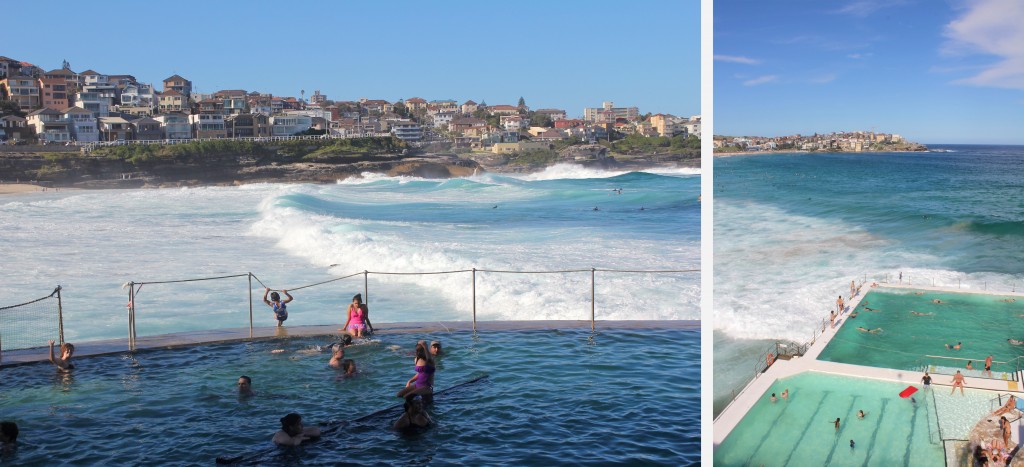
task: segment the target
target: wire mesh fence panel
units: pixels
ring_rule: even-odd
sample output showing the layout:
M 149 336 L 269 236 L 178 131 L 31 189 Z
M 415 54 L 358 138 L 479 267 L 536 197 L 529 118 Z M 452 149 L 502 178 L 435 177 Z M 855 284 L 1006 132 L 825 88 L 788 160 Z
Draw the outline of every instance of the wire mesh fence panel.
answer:
M 60 307 L 58 289 L 53 291 L 50 295 L 20 304 L 0 307 L 0 351 L 45 347 L 51 339 L 62 343 Z

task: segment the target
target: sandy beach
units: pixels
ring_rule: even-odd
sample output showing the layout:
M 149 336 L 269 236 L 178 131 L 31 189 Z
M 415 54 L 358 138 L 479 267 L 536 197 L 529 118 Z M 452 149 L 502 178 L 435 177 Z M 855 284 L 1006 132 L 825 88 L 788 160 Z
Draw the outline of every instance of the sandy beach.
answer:
M 61 188 L 45 187 L 38 185 L 26 183 L 0 183 L 0 195 L 8 195 L 24 193 L 58 190 L 58 191 L 65 190 L 79 190 L 79 188 L 59 187 Z

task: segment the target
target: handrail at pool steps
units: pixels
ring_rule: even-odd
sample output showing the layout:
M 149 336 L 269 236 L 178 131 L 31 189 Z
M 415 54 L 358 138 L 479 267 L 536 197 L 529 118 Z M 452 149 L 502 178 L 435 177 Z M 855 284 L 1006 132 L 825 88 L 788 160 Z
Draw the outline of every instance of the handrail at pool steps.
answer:
M 64 345 L 61 286 L 57 285 L 50 294 L 33 300 L 18 304 L 6 306 L 0 306 L 0 361 L 2 361 L 3 350 L 16 350 L 43 347 L 45 342 L 51 338 L 61 345 Z M 39 326 L 32 326 L 29 322 L 30 329 L 22 329 L 26 322 L 24 318 L 18 319 L 17 314 L 27 316 L 40 317 L 44 320 L 48 317 L 52 317 L 55 321 Z M 48 307 L 49 300 L 53 300 L 57 309 L 40 311 L 40 307 Z
M 634 274 L 662 274 L 699 273 L 701 269 L 661 270 L 639 270 L 591 268 L 583 269 L 547 270 L 502 270 L 480 269 L 474 267 L 470 269 L 439 271 L 414 271 L 390 272 L 365 270 L 315 283 L 286 288 L 291 291 L 314 287 L 346 279 L 362 276 L 363 280 L 362 288 L 363 304 L 369 304 L 370 298 L 368 282 L 369 275 L 379 275 L 386 276 L 401 275 L 405 276 L 451 274 L 470 274 L 471 285 L 472 315 L 473 330 L 475 333 L 477 325 L 477 300 L 476 283 L 478 273 L 501 274 L 567 274 L 590 273 L 590 317 L 592 331 L 596 330 L 596 283 L 597 273 Z M 139 293 L 144 286 L 228 279 L 247 277 L 249 324 L 249 335 L 253 338 L 253 280 L 269 290 L 282 290 L 269 287 L 252 272 L 212 277 L 207 277 L 160 281 L 130 281 L 122 286 L 128 290 L 128 342 L 130 350 L 135 350 L 137 337 L 136 316 L 136 306 Z

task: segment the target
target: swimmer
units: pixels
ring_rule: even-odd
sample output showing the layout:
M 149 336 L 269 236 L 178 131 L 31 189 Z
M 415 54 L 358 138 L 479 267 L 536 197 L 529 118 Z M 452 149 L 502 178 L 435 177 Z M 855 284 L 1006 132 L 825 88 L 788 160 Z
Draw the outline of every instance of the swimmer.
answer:
M 863 410 L 859 410 L 857 416 L 860 419 L 864 419 L 866 414 L 865 413 Z
M 252 379 L 248 376 L 243 375 L 239 377 L 237 384 L 239 396 L 244 397 L 248 397 L 256 395 L 252 390 L 252 385 L 251 387 Z
M 1024 345 L 1024 341 L 1013 339 L 1007 339 L 1008 343 L 1009 343 L 1012 345 Z
M 321 434 L 319 427 L 304 427 L 300 415 L 296 413 L 291 413 L 280 419 L 282 429 L 273 436 L 272 440 L 275 444 L 285 446 L 298 446 L 304 441 L 319 438 Z
M 969 360 L 966 365 L 966 369 L 969 370 L 973 370 L 973 366 L 972 365 L 973 361 Z
M 356 374 L 357 369 L 355 364 L 353 360 L 349 359 L 342 360 L 342 368 L 344 371 L 344 376 L 352 376 Z
M 864 306 L 865 310 L 872 312 L 879 312 L 882 310 L 870 308 L 869 307 L 865 307 Z
M 858 327 L 857 330 L 863 332 L 869 333 L 876 334 L 883 331 L 881 327 L 874 329 L 869 330 L 869 329 L 862 327 Z
M 915 292 L 914 295 L 922 295 L 926 292 Z
M 278 322 L 277 327 L 282 326 L 284 321 L 288 319 L 287 304 L 294 299 L 286 290 L 281 290 L 288 298 L 282 301 L 279 294 L 276 292 L 271 292 L 271 288 L 265 288 L 265 294 L 263 298 L 264 303 L 272 308 L 273 311 Z
M 933 299 L 931 303 L 938 304 L 944 303 L 939 299 Z
M 440 357 L 443 353 L 440 341 L 431 341 L 430 348 L 430 354 L 434 357 Z
M 961 350 L 962 344 L 963 343 L 959 342 L 957 344 L 952 346 L 949 344 L 945 344 L 945 347 L 949 350 Z
M 858 316 L 859 312 L 860 311 L 853 311 L 849 316 L 849 318 L 856 318 Z
M 772 393 L 770 397 L 770 401 L 774 403 L 778 400 L 775 393 Z
M 1009 298 L 1007 299 L 1000 300 L 1000 302 L 1011 303 L 1015 302 L 1017 300 L 1013 298 Z
M 931 316 L 935 313 L 928 312 L 930 313 L 926 313 L 915 311 L 910 311 L 910 313 L 916 316 Z
M 781 394 L 781 398 L 788 401 L 789 392 L 787 387 Z
M 850 446 L 851 448 L 855 448 L 855 443 L 853 439 L 851 439 L 850 442 Z
M 953 377 L 952 384 L 953 382 L 951 393 L 952 394 L 954 393 L 956 388 L 960 387 L 962 396 L 964 393 L 964 377 L 958 369 L 956 373 Z
M 332 357 L 329 361 L 329 366 L 333 368 L 340 369 L 342 368 L 342 361 L 345 355 L 343 347 L 336 347 L 332 353 Z
M 838 418 L 833 422 L 830 423 L 834 423 L 835 429 L 837 433 L 839 432 L 840 428 L 840 418 Z
M 16 443 L 19 433 L 19 429 L 16 423 L 12 421 L 2 421 L 0 424 L 0 446 L 6 448 L 12 446 Z
M 55 342 L 54 340 L 49 340 L 49 361 L 55 365 L 59 371 L 63 372 L 71 370 L 75 368 L 75 366 L 71 361 L 75 348 L 73 344 L 65 343 L 60 346 L 61 352 L 61 358 L 55 358 L 53 346 Z
M 430 396 L 433 392 L 432 387 L 434 379 L 435 367 L 432 359 L 424 344 L 418 343 L 416 347 L 415 370 L 416 374 L 407 381 L 406 386 L 395 395 L 403 398 L 418 395 Z
M 424 428 L 430 425 L 432 421 L 427 413 L 423 409 L 423 402 L 417 398 L 412 398 L 411 400 L 407 400 L 404 405 L 405 411 L 402 416 L 398 419 L 394 425 L 394 429 L 399 430 L 403 430 L 419 428 Z

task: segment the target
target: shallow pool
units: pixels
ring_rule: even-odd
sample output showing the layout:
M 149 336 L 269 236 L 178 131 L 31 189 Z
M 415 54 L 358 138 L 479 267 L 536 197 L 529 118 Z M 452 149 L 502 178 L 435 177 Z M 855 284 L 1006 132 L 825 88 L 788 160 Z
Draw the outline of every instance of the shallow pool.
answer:
M 931 394 L 917 394 L 914 403 L 897 395 L 906 385 L 896 383 L 806 372 L 776 381 L 714 452 L 714 466 L 728 466 L 883 465 L 943 465 L 945 459 Z M 770 393 L 780 394 L 787 388 L 790 392 L 789 400 L 769 401 Z M 836 431 L 834 424 L 836 418 L 840 418 L 840 430 Z M 859 410 L 866 412 L 863 419 L 856 418 Z M 855 447 L 851 448 L 849 442 L 855 440 Z
M 376 464 L 605 464 L 617 461 L 682 466 L 700 462 L 700 333 L 692 330 L 621 330 L 598 332 L 569 330 L 460 332 L 380 334 L 374 341 L 347 348 L 346 357 L 357 361 L 360 374 L 347 380 L 326 365 L 330 355 L 317 349 L 333 341 L 331 336 L 217 344 L 77 359 L 74 373 L 64 378 L 47 363 L 3 368 L 0 383 L 0 419 L 16 421 L 22 430 L 16 450 L 0 457 L 0 464 L 212 464 L 217 457 L 235 457 L 262 464 L 334 464 L 345 462 Z M 441 339 L 448 351 L 439 364 L 434 388 L 441 389 L 488 374 L 488 378 L 438 397 L 432 414 L 437 426 L 420 435 L 403 436 L 389 429 L 401 409 L 384 410 L 401 401 L 394 394 L 413 373 L 411 352 L 417 339 Z M 331 428 L 322 439 L 298 448 L 275 448 L 269 443 L 281 417 L 290 412 L 301 413 L 305 423 Z M 236 379 L 243 374 L 251 376 L 256 396 L 248 400 L 236 397 Z
M 967 376 L 983 377 L 984 359 L 992 354 L 994 362 L 991 377 L 998 379 L 1013 378 L 1017 357 L 1024 356 L 1024 346 L 1010 345 L 1006 339 L 1024 340 L 1024 301 L 1006 302 L 1013 297 L 989 295 L 924 291 L 883 291 L 871 290 L 857 308 L 858 316 L 849 318 L 818 357 L 823 360 L 886 368 L 918 371 L 927 368 L 933 373 L 950 374 L 961 369 Z M 961 350 L 947 350 L 945 344 L 963 343 Z M 858 327 L 884 330 L 875 334 L 858 331 Z M 966 364 L 970 361 L 974 370 L 966 370 Z

